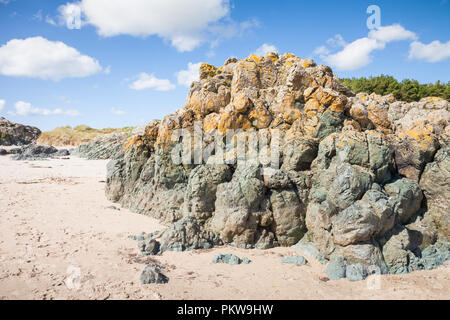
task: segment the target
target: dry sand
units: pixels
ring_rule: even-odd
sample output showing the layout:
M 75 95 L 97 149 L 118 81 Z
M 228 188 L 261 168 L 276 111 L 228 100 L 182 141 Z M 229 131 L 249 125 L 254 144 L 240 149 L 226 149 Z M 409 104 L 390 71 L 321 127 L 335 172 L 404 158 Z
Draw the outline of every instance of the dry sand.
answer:
M 408 275 L 389 275 L 376 278 L 372 276 L 364 281 L 351 282 L 346 279 L 335 281 L 327 281 L 323 265 L 310 259 L 306 266 L 283 265 L 279 262 L 282 256 L 298 254 L 293 248 L 278 248 L 266 251 L 237 249 L 232 247 L 225 247 L 182 253 L 170 252 L 154 257 L 141 257 L 136 242 L 127 237 L 144 231 L 150 232 L 163 228 L 155 219 L 132 213 L 125 209 L 115 210 L 111 206 L 119 207 L 106 200 L 104 194 L 106 161 L 88 161 L 73 157 L 69 160 L 55 160 L 31 162 L 13 161 L 6 157 L 0 157 L 0 299 L 450 299 L 450 267 L 448 263 L 435 270 L 415 272 Z M 166 285 L 141 285 L 139 281 L 140 272 L 148 262 L 153 260 L 167 267 L 164 273 L 171 279 Z M 217 265 L 210 263 L 217 253 L 232 253 L 253 260 L 249 265 Z

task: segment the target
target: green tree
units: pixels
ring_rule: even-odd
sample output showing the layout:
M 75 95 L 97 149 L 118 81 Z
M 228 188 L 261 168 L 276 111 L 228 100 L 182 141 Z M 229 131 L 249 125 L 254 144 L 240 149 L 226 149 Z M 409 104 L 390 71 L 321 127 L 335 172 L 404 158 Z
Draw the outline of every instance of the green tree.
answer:
M 421 84 L 416 80 L 410 79 L 406 79 L 399 83 L 394 77 L 382 74 L 382 75 L 375 77 L 347 78 L 341 79 L 341 82 L 355 93 L 364 92 L 370 94 L 374 92 L 381 95 L 393 94 L 396 99 L 409 102 L 414 101 L 418 101 L 425 97 L 440 97 L 449 100 L 450 98 L 450 82 L 444 83 L 438 81 L 435 83 L 425 84 Z

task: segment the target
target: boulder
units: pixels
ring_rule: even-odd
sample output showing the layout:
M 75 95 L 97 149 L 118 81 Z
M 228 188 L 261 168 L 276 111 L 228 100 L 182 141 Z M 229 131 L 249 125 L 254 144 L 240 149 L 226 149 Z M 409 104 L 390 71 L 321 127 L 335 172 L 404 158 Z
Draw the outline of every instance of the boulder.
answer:
M 427 205 L 428 209 L 426 215 L 429 215 L 432 219 L 439 233 L 445 238 L 450 238 L 450 186 L 450 147 L 448 146 L 438 151 L 433 162 L 427 164 L 420 180 L 420 188 L 422 189 L 427 201 Z
M 220 263 L 222 263 L 232 265 L 245 264 L 249 264 L 251 261 L 247 258 L 246 257 L 242 258 L 242 259 L 232 254 L 219 254 L 215 256 L 212 262 L 215 264 Z
M 140 280 L 141 284 L 164 284 L 168 282 L 169 280 L 165 275 L 161 273 L 161 270 L 159 266 L 155 264 L 148 264 L 143 270 L 140 276 Z
M 336 257 L 335 259 L 331 260 L 326 269 L 325 272 L 330 280 L 338 280 L 346 277 L 346 273 L 347 263 L 343 257 Z
M 403 178 L 388 184 L 384 187 L 385 192 L 391 197 L 394 205 L 394 210 L 402 224 L 406 224 L 420 209 L 423 198 L 423 194 L 417 182 L 413 180 L 405 178 Z
M 367 276 L 367 272 L 365 268 L 362 264 L 352 264 L 346 266 L 346 278 L 350 280 L 351 281 L 359 281 L 364 280 Z
M 21 147 L 20 151 L 16 151 L 15 155 L 11 158 L 14 160 L 24 160 L 28 161 L 39 160 L 44 160 L 49 158 L 53 158 L 64 157 L 70 155 L 69 151 L 65 149 L 61 149 L 59 150 L 54 147 L 50 146 L 36 145 L 28 145 Z
M 6 146 L 19 145 L 27 145 L 32 143 L 36 141 L 41 133 L 39 129 L 35 127 L 14 123 L 0 116 L 0 145 Z
M 281 260 L 282 263 L 287 264 L 294 264 L 299 266 L 304 265 L 308 262 L 307 261 L 303 256 L 296 255 L 298 256 L 291 256 L 283 257 Z

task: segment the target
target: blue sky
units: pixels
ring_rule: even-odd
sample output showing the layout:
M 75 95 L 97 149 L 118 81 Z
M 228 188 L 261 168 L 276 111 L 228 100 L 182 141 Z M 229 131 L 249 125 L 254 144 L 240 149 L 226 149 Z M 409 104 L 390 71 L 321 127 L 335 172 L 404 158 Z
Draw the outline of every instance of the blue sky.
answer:
M 450 81 L 450 4 L 448 0 L 415 1 L 411 0 L 383 1 L 318 1 L 170 0 L 107 0 L 58 1 L 52 0 L 0 0 L 0 115 L 17 122 L 35 125 L 44 130 L 50 130 L 57 126 L 85 124 L 95 127 L 118 127 L 142 125 L 182 107 L 188 90 L 187 84 L 195 77 L 197 63 L 206 62 L 220 66 L 231 55 L 242 59 L 252 53 L 275 49 L 280 53 L 291 52 L 303 58 L 313 58 L 317 63 L 330 65 L 339 77 L 364 76 L 388 74 L 400 79 L 413 78 L 421 82 Z M 380 7 L 381 28 L 370 31 L 365 23 L 370 15 L 365 12 L 370 4 Z M 81 25 L 77 25 L 74 19 L 80 11 Z

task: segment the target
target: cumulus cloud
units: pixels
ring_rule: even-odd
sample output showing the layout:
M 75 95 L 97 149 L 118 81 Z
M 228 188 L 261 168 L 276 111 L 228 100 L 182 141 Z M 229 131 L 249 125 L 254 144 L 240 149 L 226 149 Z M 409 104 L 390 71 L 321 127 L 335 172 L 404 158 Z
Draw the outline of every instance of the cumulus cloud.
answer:
M 0 111 L 2 111 L 6 103 L 6 101 L 2 99 L 0 99 Z
M 331 38 L 326 41 L 327 45 L 331 46 L 332 47 L 345 47 L 347 44 L 342 35 L 338 34 L 337 34 L 332 38 Z
M 128 113 L 124 111 L 119 109 L 113 108 L 110 110 L 112 114 L 120 116 L 127 114 Z
M 99 0 L 81 0 L 81 1 L 68 3 L 60 7 L 59 11 L 63 21 L 75 21 L 74 13 L 78 12 L 75 6 L 79 10 L 82 21 L 81 26 L 87 24 L 95 26 L 99 35 L 106 37 L 121 35 L 127 35 L 144 37 L 155 35 L 167 40 L 180 51 L 190 51 L 206 40 L 208 36 L 217 32 L 232 32 L 236 26 L 229 16 L 231 5 L 229 0 Z M 224 26 L 232 25 L 231 29 Z M 245 28 L 246 24 L 240 27 Z
M 265 43 L 262 46 L 257 49 L 256 48 L 255 54 L 260 56 L 264 56 L 269 52 L 278 52 L 277 48 L 273 45 Z
M 158 91 L 169 91 L 174 89 L 175 85 L 171 83 L 168 79 L 159 79 L 152 74 L 142 73 L 137 77 L 137 78 L 129 87 L 134 90 L 138 90 L 151 89 Z
M 14 39 L 9 41 L 4 45 L 0 47 L 0 74 L 8 76 L 37 78 L 58 81 L 64 78 L 77 78 L 86 77 L 101 72 L 103 69 L 97 60 L 91 57 L 82 54 L 74 48 L 69 46 L 62 42 L 58 42 L 50 41 L 42 37 L 33 37 L 25 39 Z
M 176 74 L 178 84 L 188 87 L 190 87 L 191 83 L 194 81 L 198 81 L 199 79 L 199 69 L 201 65 L 201 63 L 193 63 L 189 62 L 186 70 L 181 70 L 178 72 Z
M 408 40 L 416 40 L 417 36 L 414 32 L 407 30 L 402 26 L 398 24 L 393 24 L 395 25 L 381 27 L 375 30 L 371 30 L 369 33 L 369 38 L 377 40 L 383 42 L 387 43 L 395 41 Z
M 331 53 L 331 50 L 325 46 L 320 46 L 314 50 L 314 54 L 319 56 L 327 63 L 339 70 L 353 70 L 361 68 L 371 63 L 372 61 L 372 53 L 376 50 L 383 50 L 388 43 L 395 41 L 416 40 L 417 36 L 414 32 L 407 30 L 402 26 L 398 24 L 393 24 L 395 25 L 386 26 L 370 31 L 367 37 L 360 38 L 350 43 L 345 42 L 341 35 L 337 35 L 333 38 L 328 40 L 327 43 L 330 47 L 342 47 L 342 49 L 335 53 Z
M 318 47 L 313 51 L 313 55 L 317 55 L 322 56 L 327 55 L 331 52 L 330 51 L 326 46 L 323 45 Z
M 418 41 L 415 41 L 410 44 L 409 58 L 412 59 L 423 60 L 427 62 L 433 63 L 445 60 L 450 57 L 450 41 L 445 42 L 447 43 L 442 43 L 436 40 L 428 44 L 425 44 Z
M 14 106 L 16 110 L 7 112 L 11 115 L 18 116 L 41 115 L 47 116 L 50 115 L 57 115 L 78 116 L 80 113 L 76 110 L 65 110 L 58 108 L 53 110 L 34 107 L 31 103 L 26 102 L 22 101 L 17 101 Z
M 367 38 L 361 38 L 345 46 L 344 49 L 334 54 L 329 55 L 322 58 L 327 62 L 327 63 L 335 67 L 339 70 L 353 70 L 358 69 L 367 65 L 372 61 L 371 53 L 375 50 L 380 49 L 384 49 L 385 43 L 377 41 L 378 40 Z

